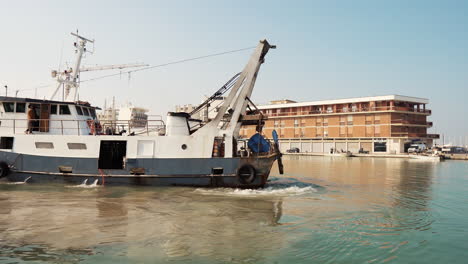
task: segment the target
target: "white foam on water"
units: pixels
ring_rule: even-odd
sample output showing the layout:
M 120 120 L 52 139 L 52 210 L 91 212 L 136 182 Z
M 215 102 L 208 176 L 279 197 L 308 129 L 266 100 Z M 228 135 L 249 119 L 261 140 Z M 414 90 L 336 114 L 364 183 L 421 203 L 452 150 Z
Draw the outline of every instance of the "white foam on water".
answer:
M 15 185 L 26 184 L 29 179 L 31 179 L 31 176 L 29 176 L 29 177 L 24 180 L 25 181 L 19 182 L 10 182 L 6 184 Z
M 96 183 L 98 183 L 98 179 L 95 180 L 92 184 L 88 185 L 87 186 L 88 179 L 86 179 L 83 181 L 84 182 L 78 185 L 68 186 L 65 187 L 76 188 L 95 188 L 100 186 Z
M 295 196 L 304 194 L 317 192 L 317 190 L 310 186 L 305 187 L 293 186 L 287 187 L 269 187 L 262 189 L 234 189 L 226 188 L 208 189 L 204 189 L 200 188 L 195 190 L 195 192 L 200 193 L 206 195 L 211 195 L 234 196 Z

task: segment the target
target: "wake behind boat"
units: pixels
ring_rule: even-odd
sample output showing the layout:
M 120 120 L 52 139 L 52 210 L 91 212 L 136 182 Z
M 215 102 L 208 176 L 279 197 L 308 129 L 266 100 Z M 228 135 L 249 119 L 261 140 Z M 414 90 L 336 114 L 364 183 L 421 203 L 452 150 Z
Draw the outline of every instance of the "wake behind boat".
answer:
M 6 177 L 11 181 L 23 181 L 29 177 L 28 183 L 47 182 L 80 183 L 87 179 L 90 183 L 97 180 L 100 184 L 224 187 L 251 188 L 264 187 L 274 161 L 281 162 L 281 154 L 278 149 L 278 145 L 266 140 L 261 134 L 265 117 L 257 110 L 250 99 L 259 69 L 270 48 L 276 48 L 265 40 L 261 40 L 243 71 L 235 76 L 196 110 L 200 110 L 225 92 L 230 91 L 214 118 L 205 122 L 192 119 L 189 113 L 168 113 L 166 123 L 162 120 L 147 120 L 144 126 L 135 127 L 130 121 L 98 120 L 96 113 L 99 108 L 83 101 L 75 101 L 79 86 L 80 66 L 82 57 L 86 50 L 86 44 L 93 41 L 73 33 L 79 40 L 75 43 L 77 58 L 74 67 L 61 72 L 53 71 L 53 77 L 57 77 L 58 85 L 50 100 L 41 100 L 29 98 L 0 97 L 1 124 L 0 129 L 0 177 Z M 249 143 L 239 141 L 239 131 L 242 124 L 256 124 L 259 132 Z M 61 100 L 53 100 L 61 88 L 64 96 Z M 282 174 L 282 164 L 279 165 Z

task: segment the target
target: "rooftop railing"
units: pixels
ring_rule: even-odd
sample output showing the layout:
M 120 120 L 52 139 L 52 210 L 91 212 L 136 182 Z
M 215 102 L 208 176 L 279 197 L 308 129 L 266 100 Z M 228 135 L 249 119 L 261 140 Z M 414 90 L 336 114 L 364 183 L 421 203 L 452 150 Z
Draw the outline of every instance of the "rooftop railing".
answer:
M 409 107 L 391 106 L 385 106 L 383 107 L 365 107 L 359 108 L 337 109 L 326 109 L 320 110 L 320 109 L 304 111 L 290 111 L 286 112 L 268 113 L 267 115 L 272 117 L 277 116 L 286 116 L 307 115 L 326 114 L 349 113 L 367 112 L 386 111 L 400 111 L 407 112 L 422 113 L 431 114 L 431 110 L 425 109 L 417 109 Z

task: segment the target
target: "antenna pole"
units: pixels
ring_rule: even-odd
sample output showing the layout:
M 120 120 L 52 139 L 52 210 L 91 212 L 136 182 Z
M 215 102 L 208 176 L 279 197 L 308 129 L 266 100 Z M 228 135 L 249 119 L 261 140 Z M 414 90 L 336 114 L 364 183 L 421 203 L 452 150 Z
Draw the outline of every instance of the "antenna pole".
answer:
M 8 95 L 8 86 L 6 85 L 4 86 L 6 91 L 5 94 L 6 98 Z

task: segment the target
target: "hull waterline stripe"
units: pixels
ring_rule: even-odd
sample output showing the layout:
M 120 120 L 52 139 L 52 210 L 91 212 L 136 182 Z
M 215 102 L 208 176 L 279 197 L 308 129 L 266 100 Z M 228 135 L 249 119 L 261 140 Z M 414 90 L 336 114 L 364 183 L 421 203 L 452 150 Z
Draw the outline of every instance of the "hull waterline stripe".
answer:
M 191 178 L 214 177 L 235 177 L 237 174 L 220 174 L 212 175 L 214 174 L 184 175 L 135 175 L 129 174 L 125 175 L 121 175 L 115 174 L 117 175 L 107 175 L 104 177 L 116 177 L 139 178 Z M 51 175 L 69 177 L 101 177 L 101 174 L 82 174 L 62 173 L 46 172 L 28 171 L 12 170 L 12 172 L 19 173 L 30 174 L 47 175 Z

